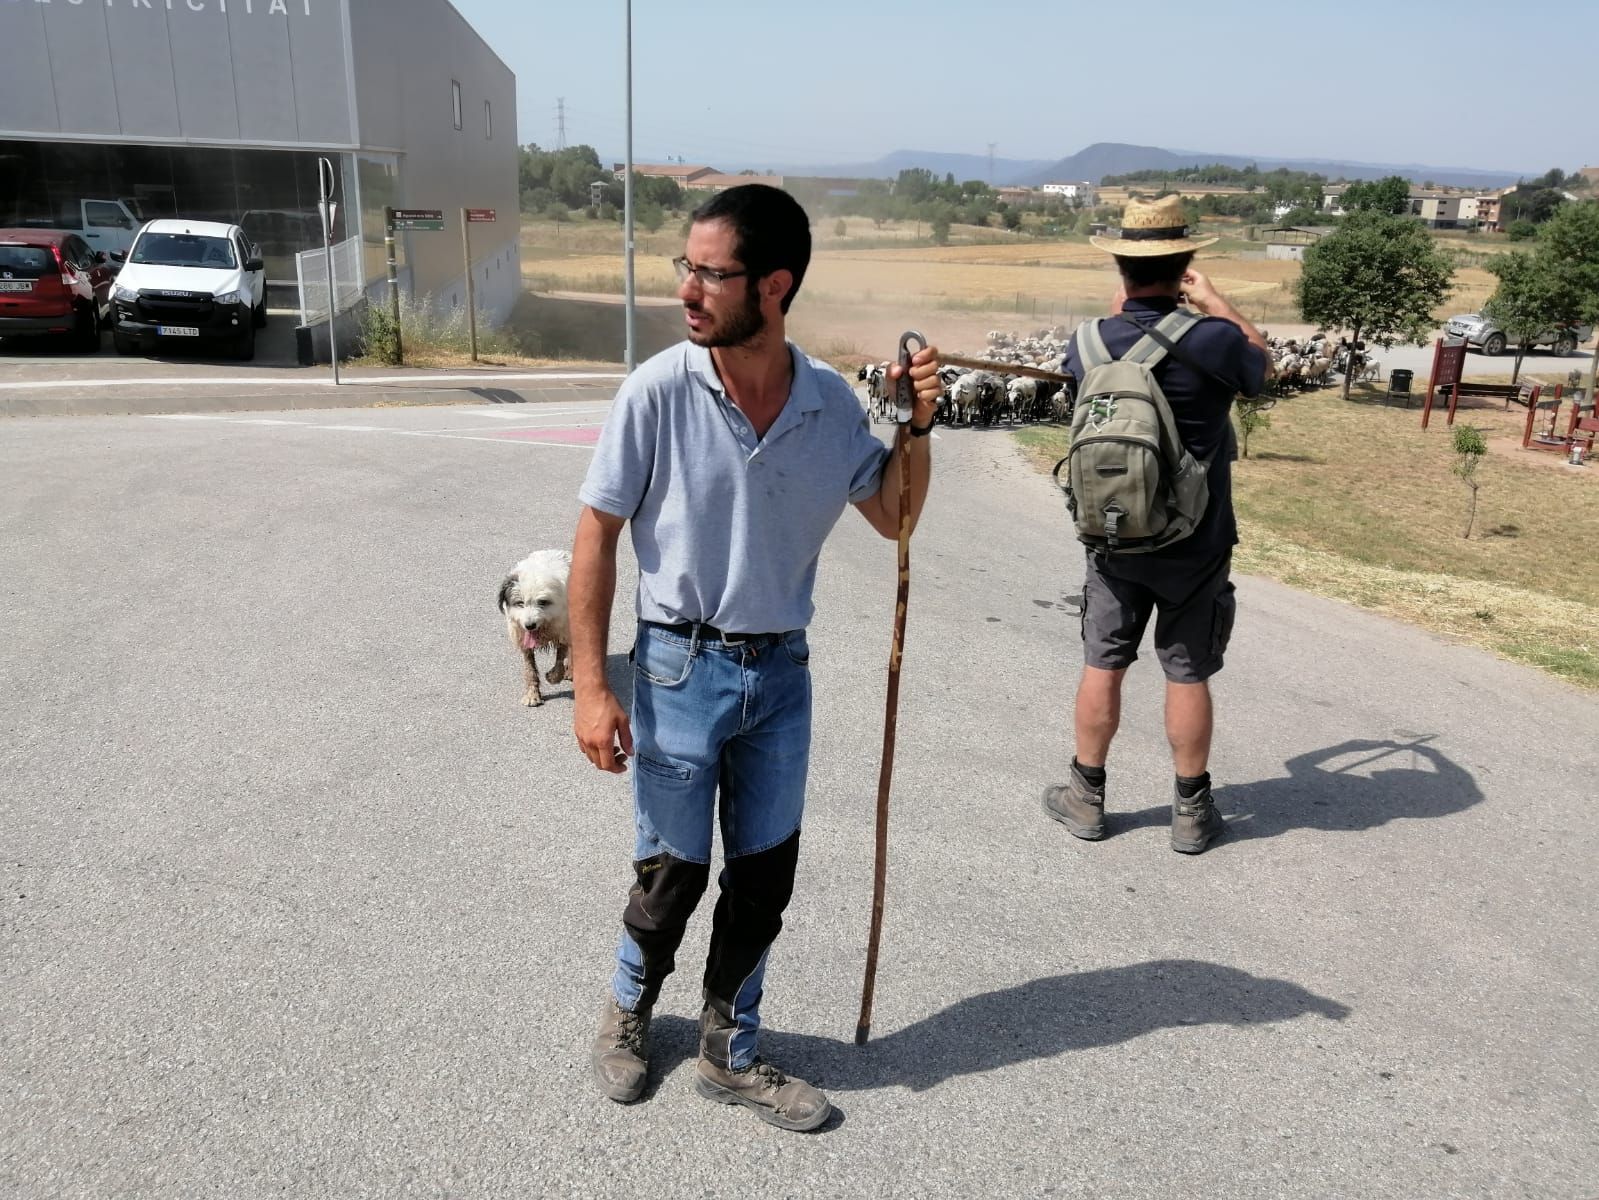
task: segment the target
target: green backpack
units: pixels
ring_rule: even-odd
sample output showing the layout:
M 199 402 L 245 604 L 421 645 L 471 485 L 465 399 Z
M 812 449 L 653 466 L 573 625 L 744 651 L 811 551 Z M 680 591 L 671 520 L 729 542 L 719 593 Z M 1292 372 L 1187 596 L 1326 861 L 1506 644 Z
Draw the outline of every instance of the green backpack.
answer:
M 1055 466 L 1054 478 L 1063 491 L 1080 541 L 1099 551 L 1120 554 L 1147 553 L 1190 536 L 1209 504 L 1208 463 L 1197 460 L 1182 446 L 1168 401 L 1154 375 L 1154 369 L 1200 318 L 1181 309 L 1167 315 L 1119 360 L 1110 356 L 1100 333 L 1100 320 L 1085 321 L 1076 334 L 1078 356 L 1084 369 L 1073 414 L 1070 452 Z

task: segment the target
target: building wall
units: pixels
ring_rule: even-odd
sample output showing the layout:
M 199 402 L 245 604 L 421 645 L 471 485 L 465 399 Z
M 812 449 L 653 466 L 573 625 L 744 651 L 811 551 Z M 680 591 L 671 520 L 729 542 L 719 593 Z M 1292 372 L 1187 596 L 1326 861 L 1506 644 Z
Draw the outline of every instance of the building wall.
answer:
M 67 0 L 11 0 L 0 5 L 0 120 L 9 136 L 81 140 L 338 148 L 351 146 L 356 138 L 344 0 L 189 0 L 169 5 L 157 0 L 127 0 L 115 4 Z
M 440 0 L 349 0 L 359 130 L 364 151 L 400 154 L 396 207 L 443 209 L 445 231 L 402 233 L 404 261 L 410 266 L 417 296 L 430 296 L 443 307 L 465 303 L 460 208 L 495 208 L 498 220 L 471 226 L 480 314 L 494 321 L 505 315 L 520 291 L 518 167 L 515 76 L 451 5 Z M 452 83 L 460 83 L 462 129 L 455 129 Z M 485 129 L 485 101 L 489 106 L 493 129 Z

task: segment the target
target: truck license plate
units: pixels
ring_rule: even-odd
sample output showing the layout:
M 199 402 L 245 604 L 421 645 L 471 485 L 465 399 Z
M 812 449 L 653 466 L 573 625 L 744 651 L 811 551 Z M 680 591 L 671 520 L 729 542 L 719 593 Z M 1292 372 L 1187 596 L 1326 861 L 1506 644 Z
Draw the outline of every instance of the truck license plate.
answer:
M 199 337 L 199 331 L 198 327 L 165 326 L 157 326 L 157 333 L 162 336 L 181 337 Z
M 32 281 L 0 281 L 0 292 L 27 292 L 32 290 Z

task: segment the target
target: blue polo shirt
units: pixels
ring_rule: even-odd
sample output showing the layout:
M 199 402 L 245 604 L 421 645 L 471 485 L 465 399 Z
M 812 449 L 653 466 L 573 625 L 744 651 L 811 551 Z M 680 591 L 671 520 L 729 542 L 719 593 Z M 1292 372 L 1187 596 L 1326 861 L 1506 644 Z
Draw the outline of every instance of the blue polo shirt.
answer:
M 639 571 L 637 610 L 641 618 L 661 623 L 704 622 L 733 633 L 782 632 L 806 627 L 814 614 L 812 595 L 822 544 L 847 506 L 877 492 L 889 451 L 872 433 L 865 413 L 852 388 L 835 370 L 790 346 L 794 376 L 788 400 L 764 438 L 757 439 L 752 425 L 728 396 L 707 350 L 686 340 L 643 363 L 620 387 L 578 497 L 585 505 L 628 520 Z
M 1202 373 L 1168 355 L 1155 369 L 1156 378 L 1171 407 L 1181 442 L 1197 459 L 1208 460 L 1209 503 L 1202 519 L 1190 536 L 1153 553 L 1150 557 L 1212 558 L 1231 548 L 1238 540 L 1231 491 L 1231 463 L 1236 453 L 1230 410 L 1235 395 L 1257 396 L 1264 386 L 1267 363 L 1264 354 L 1250 344 L 1237 325 L 1225 319 L 1204 317 L 1177 344 L 1183 356 L 1204 369 Z M 1173 298 L 1144 298 L 1125 301 L 1121 318 L 1103 320 L 1099 328 L 1108 353 L 1120 358 L 1153 326 L 1178 306 Z M 1085 373 L 1074 336 L 1067 350 L 1065 371 L 1081 383 Z

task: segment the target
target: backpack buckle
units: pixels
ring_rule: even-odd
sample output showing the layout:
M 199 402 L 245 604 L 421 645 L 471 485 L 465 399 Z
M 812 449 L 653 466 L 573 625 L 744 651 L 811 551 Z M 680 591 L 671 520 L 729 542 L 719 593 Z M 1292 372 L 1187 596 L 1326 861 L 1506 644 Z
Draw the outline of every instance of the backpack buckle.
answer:
M 1121 518 L 1127 515 L 1127 510 L 1121 507 L 1117 501 L 1113 500 L 1104 508 L 1106 542 L 1109 548 L 1114 549 L 1120 544 L 1119 527 Z

